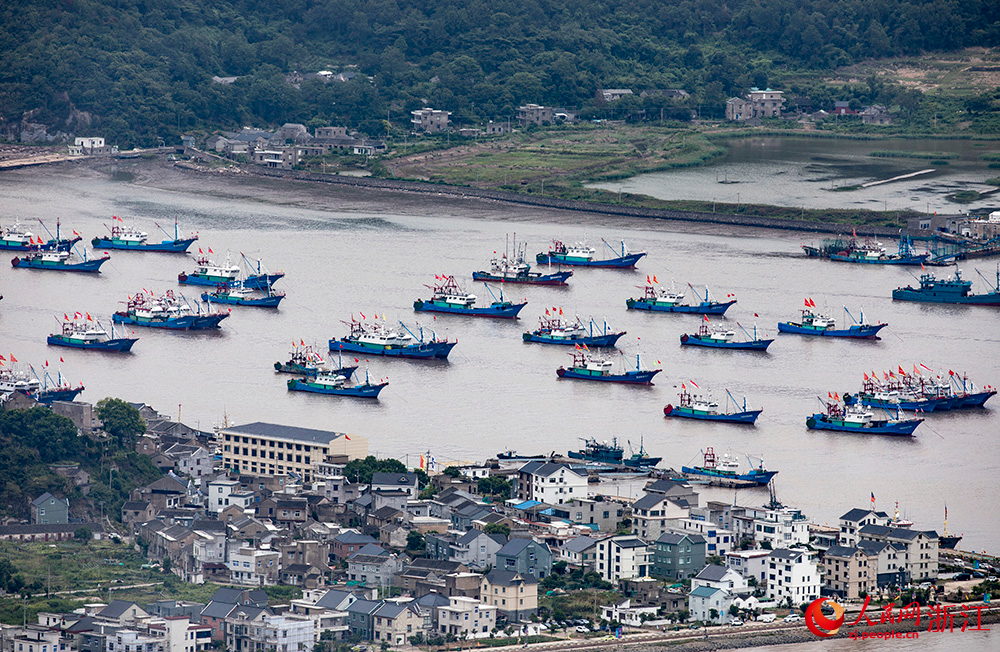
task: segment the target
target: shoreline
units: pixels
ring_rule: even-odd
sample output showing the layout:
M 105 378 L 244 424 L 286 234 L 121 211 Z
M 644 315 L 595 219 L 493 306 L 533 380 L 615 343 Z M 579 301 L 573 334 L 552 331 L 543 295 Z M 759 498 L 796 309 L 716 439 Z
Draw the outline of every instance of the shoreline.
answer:
M 174 168 L 199 174 L 234 174 L 312 183 L 324 183 L 370 190 L 388 190 L 400 192 L 439 195 L 509 204 L 533 206 L 602 215 L 680 222 L 736 226 L 763 229 L 831 234 L 843 234 L 849 229 L 847 224 L 826 224 L 801 220 L 770 218 L 761 216 L 628 207 L 611 204 L 535 196 L 507 191 L 488 190 L 437 183 L 340 175 L 333 175 L 293 170 L 283 170 L 233 163 L 231 167 L 223 170 L 216 170 L 187 162 L 176 162 Z M 851 226 L 859 235 L 892 237 L 898 235 L 900 228 L 865 226 Z

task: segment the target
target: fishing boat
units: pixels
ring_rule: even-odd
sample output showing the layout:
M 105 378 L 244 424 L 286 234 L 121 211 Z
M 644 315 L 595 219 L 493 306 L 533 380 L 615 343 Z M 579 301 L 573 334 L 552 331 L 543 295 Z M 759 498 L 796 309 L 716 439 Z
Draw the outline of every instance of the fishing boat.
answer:
M 475 281 L 539 285 L 567 286 L 567 281 L 574 273 L 570 270 L 561 270 L 548 273 L 532 272 L 530 264 L 525 261 L 526 243 L 517 244 L 515 233 L 512 256 L 508 257 L 508 251 L 505 243 L 505 250 L 502 256 L 498 257 L 496 251 L 491 262 L 491 271 L 475 271 L 472 276 Z
M 72 320 L 65 313 L 60 333 L 50 334 L 47 338 L 47 344 L 80 349 L 119 352 L 129 352 L 138 338 L 116 337 L 114 331 L 114 325 L 112 321 L 111 334 L 87 312 L 85 320 L 83 314 L 76 312 Z
M 808 257 L 816 257 L 827 258 L 836 253 L 851 250 L 856 244 L 856 240 L 849 240 L 839 236 L 836 238 L 829 238 L 825 239 L 818 245 L 812 245 L 802 244 L 801 247 Z
M 580 242 L 568 247 L 560 241 L 554 240 L 548 252 L 541 252 L 536 255 L 536 263 L 541 264 L 561 264 L 573 266 L 580 266 L 610 268 L 630 268 L 635 266 L 638 260 L 645 256 L 646 252 L 630 252 L 622 239 L 620 252 L 614 248 L 602 238 L 602 242 L 608 247 L 615 256 L 611 258 L 597 259 L 597 253 L 594 248 Z
M 213 311 L 198 304 L 193 309 L 182 295 L 178 297 L 169 289 L 165 294 L 158 297 L 142 292 L 128 298 L 125 310 L 115 312 L 112 317 L 114 322 L 133 325 L 176 330 L 195 330 L 213 328 L 219 328 L 220 322 L 229 316 L 230 312 Z
M 857 243 L 856 239 L 852 241 L 852 245 L 830 254 L 831 261 L 867 264 L 892 265 L 920 265 L 930 256 L 929 252 L 918 254 L 913 251 L 911 240 L 906 234 L 902 234 L 899 241 L 899 248 L 897 253 L 889 254 L 884 246 L 880 243 L 867 238 L 864 243 Z
M 5 229 L 0 226 L 0 250 L 29 251 L 48 251 L 52 250 L 67 251 L 77 242 L 83 238 L 74 230 L 74 238 L 60 238 L 60 222 L 57 218 L 56 236 L 52 235 L 39 218 L 40 225 L 49 233 L 50 239 L 45 241 L 41 236 L 36 236 L 25 228 L 21 226 L 19 222 L 15 221 L 14 225 Z
M 337 369 L 331 369 L 325 358 L 310 345 L 305 345 L 303 340 L 299 346 L 293 342 L 293 349 L 287 363 L 275 362 L 274 366 L 275 372 L 309 376 L 315 376 L 321 373 L 329 372 L 350 378 L 358 367 L 354 366 L 345 366 L 342 362 L 342 355 L 337 358 L 340 362 Z M 355 363 L 360 362 L 355 357 Z
M 570 345 L 586 345 L 590 347 L 611 347 L 615 346 L 619 338 L 625 335 L 626 331 L 616 332 L 609 329 L 606 320 L 603 325 L 603 329 L 597 328 L 593 319 L 589 321 L 589 326 L 585 326 L 577 316 L 573 322 L 561 319 L 562 311 L 560 307 L 558 315 L 545 310 L 545 315 L 539 318 L 540 324 L 539 328 L 533 331 L 523 333 L 522 337 L 523 341 L 549 344 Z
M 417 359 L 447 358 L 457 341 L 441 340 L 432 331 L 430 338 L 425 339 L 423 328 L 419 326 L 419 337 L 401 322 L 399 324 L 403 330 L 397 330 L 388 326 L 383 319 L 380 323 L 377 319 L 367 320 L 362 313 L 362 320 L 356 320 L 352 314 L 350 322 L 343 322 L 351 328 L 349 334 L 339 339 L 330 339 L 329 350 L 364 354 Z
M 651 469 L 656 466 L 662 461 L 662 457 L 657 457 L 651 456 L 645 451 L 642 436 L 640 439 L 640 446 L 638 451 L 633 450 L 630 442 L 628 442 L 631 455 L 623 460 L 624 465 L 629 468 L 642 470 Z
M 71 256 L 71 252 L 57 249 L 41 250 L 34 250 L 26 252 L 21 256 L 15 256 L 10 263 L 14 267 L 69 272 L 99 273 L 102 265 L 110 259 L 109 255 L 105 252 L 102 258 L 88 258 L 85 248 L 81 255 L 73 245 L 73 250 L 78 255 L 75 259 Z
M 737 322 L 737 326 L 742 330 L 747 339 L 743 340 L 737 340 L 735 331 L 719 326 L 710 325 L 707 315 L 697 333 L 689 335 L 685 333 L 680 336 L 681 345 L 742 350 L 766 351 L 768 347 L 774 340 L 758 337 L 756 324 L 752 335 Z
M 884 323 L 871 324 L 866 321 L 862 312 L 860 321 L 856 320 L 847 308 L 844 308 L 845 312 L 854 323 L 845 329 L 838 329 L 835 319 L 816 312 L 815 302 L 807 297 L 800 322 L 778 322 L 778 328 L 779 332 L 803 335 L 847 338 L 878 339 L 878 332 L 888 324 Z
M 259 290 L 253 289 L 243 284 L 242 280 L 238 280 L 235 285 L 220 282 L 215 291 L 202 293 L 201 297 L 204 302 L 257 307 L 270 307 L 277 308 L 285 296 L 284 292 L 276 290 L 269 286 Z
M 824 405 L 825 411 L 811 415 L 806 420 L 807 428 L 811 430 L 827 430 L 867 434 L 879 434 L 901 436 L 911 436 L 918 425 L 922 423 L 923 419 L 909 419 L 901 420 L 888 417 L 884 418 L 876 418 L 874 412 L 866 406 L 856 404 L 852 405 L 843 405 L 835 398 L 825 402 L 821 401 Z
M 737 302 L 735 294 L 727 294 L 726 301 L 722 302 L 712 300 L 706 285 L 704 298 L 689 282 L 688 285 L 698 298 L 697 303 L 683 303 L 685 296 L 684 292 L 678 293 L 672 283 L 670 289 L 659 286 L 654 275 L 652 282 L 647 275 L 647 284 L 637 287 L 643 290 L 643 295 L 638 298 L 630 298 L 625 301 L 628 309 L 662 312 L 685 313 L 707 315 L 723 315 L 733 305 Z
M 621 465 L 623 462 L 624 448 L 617 443 L 617 439 L 613 438 L 611 442 L 606 441 L 600 442 L 592 438 L 580 438 L 584 443 L 583 449 L 576 451 L 568 451 L 567 456 L 571 459 L 575 459 L 604 464 Z
M 898 372 L 884 372 L 881 380 L 873 370 L 871 377 L 865 372 L 861 391 L 853 395 L 844 393 L 845 404 L 859 403 L 866 406 L 885 409 L 927 412 L 941 412 L 956 409 L 983 407 L 986 401 L 997 393 L 996 388 L 988 386 L 980 390 L 966 376 L 950 371 L 946 380 L 940 376 L 933 378 L 925 377 L 916 364 L 913 373 L 906 373 L 899 365 Z M 931 371 L 927 366 L 920 365 L 924 370 Z
M 148 241 L 148 234 L 131 225 L 125 225 L 124 220 L 116 215 L 111 217 L 115 223 L 110 227 L 105 226 L 110 232 L 110 236 L 100 236 L 92 239 L 92 245 L 97 248 L 174 253 L 185 253 L 192 243 L 198 239 L 198 235 L 192 234 L 186 238 L 179 237 L 177 220 L 175 218 L 173 238 L 155 222 L 153 223 L 168 237 L 157 244 Z
M 9 366 L 0 367 L 0 394 L 15 392 L 20 392 L 34 399 L 40 403 L 48 405 L 55 401 L 72 401 L 85 389 L 82 383 L 75 386 L 65 381 L 60 371 L 54 381 L 47 371 L 43 370 L 43 377 L 39 376 L 32 365 L 16 365 L 17 361 L 12 354 L 9 359 L 17 366 Z
M 195 259 L 196 263 L 195 270 L 189 274 L 183 272 L 178 275 L 178 282 L 182 284 L 203 285 L 215 287 L 222 283 L 234 285 L 241 275 L 240 265 L 233 265 L 228 256 L 224 265 L 219 265 L 205 256 L 199 247 L 199 256 Z M 245 255 L 241 254 L 243 261 L 250 267 L 251 271 L 243 277 L 242 284 L 245 288 L 254 289 L 263 289 L 271 286 L 285 275 L 282 271 L 272 274 L 264 270 L 259 259 L 255 264 L 250 262 Z M 209 248 L 209 253 L 213 253 Z
M 758 465 L 754 466 L 748 455 L 747 460 L 750 467 L 749 471 L 743 473 L 739 472 L 740 462 L 728 453 L 723 454 L 722 459 L 717 459 L 713 447 L 708 447 L 703 453 L 703 466 L 681 466 L 681 472 L 687 476 L 696 478 L 703 477 L 718 480 L 749 482 L 765 487 L 778 472 L 765 470 L 763 458 L 759 460 Z
M 741 408 L 739 403 L 727 389 L 727 402 L 724 411 L 720 410 L 720 404 L 710 397 L 706 398 L 692 394 L 686 389 L 686 384 L 682 384 L 679 396 L 679 403 L 676 407 L 668 403 L 663 410 L 665 417 L 673 417 L 744 424 L 754 424 L 763 410 L 748 410 L 745 396 Z M 692 380 L 691 384 L 697 389 L 701 389 Z M 732 399 L 732 409 L 728 402 Z
M 642 369 L 639 354 L 636 355 L 636 367 L 630 370 L 625 368 L 625 357 L 622 353 L 622 369 L 616 374 L 612 360 L 594 356 L 590 354 L 587 345 L 577 345 L 576 350 L 570 354 L 573 358 L 573 363 L 569 368 L 559 367 L 556 372 L 558 377 L 562 378 L 633 384 L 643 384 L 652 385 L 652 379 L 662 369 Z
M 347 377 L 331 372 L 322 372 L 314 376 L 306 376 L 300 379 L 289 379 L 286 384 L 289 391 L 299 391 L 331 395 L 346 396 L 365 398 L 377 398 L 382 389 L 387 386 L 388 382 L 371 383 L 366 372 L 365 383 L 351 384 Z
M 522 455 L 511 449 L 506 450 L 497 454 L 497 459 L 504 461 L 525 461 L 543 459 L 547 459 L 550 457 L 546 455 Z
M 961 270 L 957 269 L 953 278 L 940 280 L 932 273 L 928 272 L 920 275 L 919 286 L 915 288 L 911 286 L 896 288 L 892 293 L 893 300 L 937 303 L 1000 306 L 1000 265 L 998 265 L 996 282 L 988 293 L 978 294 L 971 294 L 972 281 L 962 279 Z M 976 269 L 985 282 L 990 286 L 990 281 Z
M 476 307 L 476 296 L 461 290 L 453 276 L 445 275 L 441 276 L 435 275 L 437 283 L 433 285 L 425 285 L 433 291 L 430 300 L 417 299 L 413 305 L 415 311 L 422 312 L 431 312 L 457 314 L 481 317 L 508 319 L 516 319 L 519 312 L 526 305 L 526 301 L 519 303 L 514 303 L 504 300 L 502 290 L 498 299 L 488 285 L 484 285 L 493 298 L 493 302 L 487 307 Z
M 938 538 L 939 548 L 955 549 L 958 543 L 963 537 L 963 535 L 954 535 L 948 531 L 948 518 L 947 507 L 945 504 L 944 511 L 944 526 L 943 531 Z

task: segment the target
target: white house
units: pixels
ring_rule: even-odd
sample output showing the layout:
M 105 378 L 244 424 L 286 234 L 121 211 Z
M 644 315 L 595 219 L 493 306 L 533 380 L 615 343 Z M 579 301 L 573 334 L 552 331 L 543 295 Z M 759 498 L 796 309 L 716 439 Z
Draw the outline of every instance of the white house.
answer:
M 233 480 L 223 479 L 213 481 L 208 484 L 208 503 L 207 507 L 208 511 L 219 513 L 230 505 L 230 496 L 234 493 L 239 491 L 240 487 L 240 482 Z
M 877 512 L 872 509 L 867 510 L 855 508 L 840 517 L 840 536 L 839 545 L 844 546 L 856 546 L 860 539 L 859 532 L 863 527 L 870 525 L 887 526 L 889 521 L 889 516 L 884 512 Z
M 872 541 L 889 543 L 901 550 L 901 565 L 909 575 L 909 580 L 913 582 L 933 581 L 937 578 L 939 565 L 938 536 L 935 531 L 921 531 L 904 528 L 875 525 L 867 525 L 857 531 L 861 541 Z
M 733 529 L 753 539 L 759 547 L 764 547 L 765 541 L 772 549 L 793 547 L 809 544 L 809 522 L 799 509 L 785 507 L 779 508 L 759 508 L 745 507 L 742 514 L 733 516 Z
M 648 576 L 651 566 L 651 551 L 648 543 L 633 536 L 618 536 L 602 540 L 597 542 L 596 571 L 606 580 L 616 584 L 617 580 Z
M 484 604 L 477 599 L 466 597 L 450 596 L 448 606 L 437 606 L 437 614 L 438 632 L 443 635 L 452 634 L 459 640 L 488 637 L 491 630 L 495 627 L 497 606 Z
M 631 626 L 637 627 L 643 625 L 643 621 L 642 616 L 655 617 L 659 608 L 656 606 L 632 606 L 629 598 L 622 602 L 614 605 L 606 606 L 601 604 L 601 615 L 604 620 L 610 621 L 616 621 Z
M 699 534 L 706 539 L 706 556 L 710 557 L 716 555 L 723 556 L 735 547 L 737 537 L 733 531 L 719 527 L 717 524 L 707 521 L 685 518 L 675 520 L 672 527 L 668 530 L 676 533 L 687 532 Z
M 523 501 L 533 500 L 552 505 L 558 505 L 574 498 L 586 497 L 588 488 L 587 475 L 572 469 L 569 465 L 542 461 L 532 461 L 519 468 L 517 488 L 518 498 Z
M 748 580 L 753 576 L 759 583 L 763 584 L 767 578 L 768 560 L 770 554 L 770 550 L 750 550 L 746 551 L 731 551 L 726 554 L 725 559 L 727 567 L 739 573 Z
M 715 564 L 709 564 L 690 580 L 692 590 L 701 586 L 726 590 L 734 594 L 750 593 L 747 581 L 742 575 L 730 568 Z
M 646 540 L 654 540 L 671 529 L 672 520 L 685 519 L 689 517 L 689 509 L 686 504 L 682 504 L 660 493 L 649 493 L 632 503 L 633 533 Z
M 727 590 L 704 585 L 692 589 L 688 596 L 688 609 L 690 613 L 690 619 L 708 623 L 721 624 L 730 619 L 728 612 L 735 599 L 735 595 Z
M 821 580 L 818 564 L 813 552 L 805 550 L 778 549 L 770 552 L 768 561 L 767 596 L 769 600 L 779 601 L 790 598 L 793 605 L 809 602 L 819 597 Z

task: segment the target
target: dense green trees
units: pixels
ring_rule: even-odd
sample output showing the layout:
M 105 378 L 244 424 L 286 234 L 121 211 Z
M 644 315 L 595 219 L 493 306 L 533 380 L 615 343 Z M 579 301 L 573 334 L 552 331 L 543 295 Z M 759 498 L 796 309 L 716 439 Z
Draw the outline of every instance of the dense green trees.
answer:
M 101 133 L 121 146 L 155 143 L 158 135 L 174 142 L 181 132 L 198 128 L 306 122 L 314 118 L 377 132 L 386 116 L 398 127 L 408 127 L 409 111 L 426 103 L 449 109 L 458 121 L 508 117 L 524 101 L 571 107 L 593 105 L 596 88 L 685 88 L 696 95 L 694 103 L 736 93 L 752 85 L 763 86 L 788 68 L 826 69 L 867 58 L 1000 42 L 1000 4 L 986 0 L 734 0 L 680 0 L 668 3 L 651 0 L 568 1 L 534 0 L 437 0 L 416 4 L 392 0 L 291 0 L 278 6 L 258 0 L 180 1 L 134 0 L 43 3 L 13 0 L 0 8 L 0 125 L 28 120 L 79 132 Z M 324 70 L 359 72 L 352 82 L 326 84 L 316 80 L 288 84 L 285 73 Z M 212 82 L 212 76 L 241 78 L 231 85 Z

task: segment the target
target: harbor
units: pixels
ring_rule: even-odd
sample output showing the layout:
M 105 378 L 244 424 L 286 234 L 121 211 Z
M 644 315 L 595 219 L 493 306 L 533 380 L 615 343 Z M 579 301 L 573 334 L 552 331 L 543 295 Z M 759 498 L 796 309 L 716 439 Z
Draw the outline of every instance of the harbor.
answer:
M 84 400 L 121 395 L 126 381 L 137 399 L 182 404 L 185 417 L 207 428 L 227 413 L 241 421 L 285 421 L 290 409 L 301 424 L 366 434 L 375 454 L 397 456 L 447 448 L 455 458 L 480 459 L 506 447 L 534 452 L 569 451 L 580 437 L 640 439 L 650 455 L 663 457 L 662 468 L 677 468 L 705 445 L 764 453 L 782 491 L 795 492 L 796 504 L 821 521 L 837 518 L 825 486 L 837 486 L 862 501 L 870 491 L 886 497 L 908 493 L 908 519 L 935 524 L 946 496 L 954 522 L 963 522 L 964 544 L 979 551 L 1000 539 L 1000 525 L 979 513 L 997 513 L 996 497 L 982 491 L 990 482 L 988 469 L 970 465 L 956 450 L 991 450 L 1000 424 L 993 408 L 927 415 L 913 438 L 863 438 L 806 431 L 805 418 L 816 411 L 816 394 L 856 392 L 863 370 L 893 368 L 901 361 L 963 372 L 980 383 L 997 383 L 995 364 L 981 353 L 998 345 L 995 308 L 892 302 L 891 291 L 914 281 L 896 266 L 823 264 L 802 255 L 799 236 L 712 226 L 699 233 L 676 232 L 671 224 L 624 218 L 609 227 L 604 218 L 540 208 L 501 206 L 448 197 L 433 200 L 404 194 L 372 195 L 351 189 L 289 185 L 272 180 L 192 177 L 171 171 L 154 180 L 137 167 L 129 179 L 51 169 L 13 172 L 0 181 L 20 217 L 50 219 L 65 208 L 53 196 L 57 190 L 81 196 L 72 214 L 62 214 L 63 224 L 91 237 L 113 213 L 166 222 L 177 215 L 185 229 L 286 272 L 280 286 L 289 294 L 278 311 L 236 310 L 217 329 L 201 332 L 143 329 L 134 354 L 122 359 L 65 350 L 64 373 L 87 384 Z M 491 255 L 514 230 L 537 252 L 553 240 L 598 242 L 598 234 L 646 252 L 636 271 L 576 268 L 568 287 L 518 286 L 515 296 L 528 298 L 519 323 L 503 320 L 463 320 L 414 314 L 413 301 L 429 278 L 446 270 L 472 289 L 471 273 L 489 268 Z M 805 295 L 869 313 L 887 324 L 878 341 L 826 342 L 821 338 L 781 337 L 764 353 L 754 355 L 679 345 L 680 336 L 697 328 L 699 317 L 674 317 L 627 310 L 623 300 L 655 270 L 661 282 L 690 279 L 740 298 L 719 322 L 738 332 L 736 320 L 752 333 L 754 324 L 773 333 L 776 323 L 792 317 Z M 141 286 L 157 293 L 178 289 L 177 274 L 195 269 L 192 258 L 115 252 L 99 276 L 32 274 L 30 286 L 12 269 L 0 276 L 5 339 L 21 359 L 45 360 L 52 317 L 73 309 L 108 315 Z M 348 333 L 341 321 L 360 312 L 435 330 L 438 337 L 460 341 L 446 361 L 372 360 L 372 374 L 391 379 L 377 401 L 331 400 L 324 396 L 290 395 L 272 363 L 289 359 L 289 341 L 323 343 Z M 626 332 L 616 344 L 628 352 L 641 345 L 643 360 L 662 369 L 653 387 L 627 387 L 612 383 L 556 382 L 554 370 L 568 361 L 565 347 L 526 345 L 520 336 L 555 306 L 584 321 Z M 662 410 L 689 377 L 723 397 L 724 388 L 765 410 L 751 432 L 728 425 L 664 418 Z M 977 277 L 970 261 L 963 263 L 965 277 Z M 324 272 L 336 259 L 336 283 Z M 732 489 L 707 489 L 732 499 Z M 985 260 L 981 269 L 988 277 L 994 262 Z M 157 378 L 146 384 L 123 379 Z

